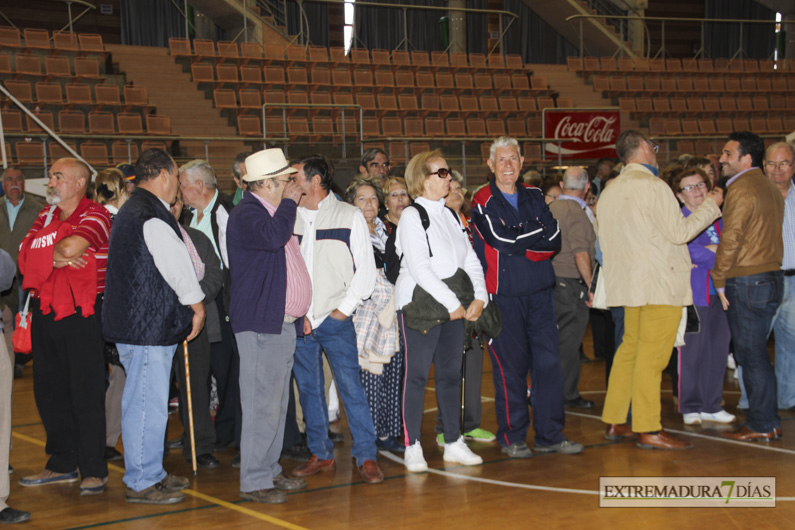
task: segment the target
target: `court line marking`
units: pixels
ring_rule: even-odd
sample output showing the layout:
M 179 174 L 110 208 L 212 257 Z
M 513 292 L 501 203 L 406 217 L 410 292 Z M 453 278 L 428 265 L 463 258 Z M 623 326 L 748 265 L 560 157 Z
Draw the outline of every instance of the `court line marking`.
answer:
M 736 445 L 743 447 L 783 453 L 786 454 L 795 454 L 795 450 L 773 447 L 766 445 L 771 442 L 745 442 L 697 433 L 686 431 L 671 429 L 665 429 L 666 431 L 678 434 L 724 443 Z M 601 421 L 601 417 L 582 413 L 566 411 L 566 414 L 581 417 L 593 419 Z
M 477 482 L 494 485 L 524 489 L 578 494 L 587 495 L 599 495 L 599 491 L 574 489 L 516 483 L 469 476 L 451 472 L 428 468 L 427 473 Z M 405 465 L 405 461 L 391 453 L 384 451 L 378 451 L 381 456 L 400 464 Z
M 252 509 L 237 505 L 203 493 L 190 489 L 183 489 L 183 493 L 211 503 L 270 523 L 284 528 L 288 528 L 294 530 L 306 530 L 304 527 L 270 516 Z M 46 443 L 32 437 L 15 432 L 11 434 L 18 439 L 32 443 L 41 447 L 45 447 Z M 108 468 L 118 472 L 124 473 L 124 468 L 112 464 L 108 464 Z

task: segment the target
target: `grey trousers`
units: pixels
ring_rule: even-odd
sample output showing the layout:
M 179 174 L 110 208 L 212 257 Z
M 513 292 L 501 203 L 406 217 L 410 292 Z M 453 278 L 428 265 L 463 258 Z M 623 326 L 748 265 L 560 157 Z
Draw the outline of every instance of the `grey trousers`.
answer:
M 0 512 L 7 507 L 6 501 L 9 495 L 10 488 L 8 471 L 11 434 L 13 365 L 9 356 L 5 341 L 0 341 Z
M 580 371 L 579 349 L 585 333 L 589 319 L 589 309 L 586 304 L 588 299 L 587 288 L 579 279 L 556 277 L 556 284 L 554 288 L 555 312 L 559 335 L 561 364 L 563 379 L 563 401 L 570 401 L 580 398 L 578 387 Z
M 273 488 L 273 478 L 279 475 L 282 471 L 279 461 L 283 445 L 285 422 L 291 388 L 290 383 L 296 344 L 295 323 L 284 323 L 280 335 L 251 332 L 235 333 L 240 357 L 240 394 L 242 413 L 240 491 L 247 492 Z

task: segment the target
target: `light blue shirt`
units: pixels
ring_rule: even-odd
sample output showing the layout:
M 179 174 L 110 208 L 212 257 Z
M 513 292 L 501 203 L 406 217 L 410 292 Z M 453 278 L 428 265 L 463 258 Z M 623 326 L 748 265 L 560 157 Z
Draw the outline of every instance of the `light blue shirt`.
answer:
M 194 208 L 190 208 L 194 215 L 193 216 L 190 223 L 190 227 L 198 230 L 205 234 L 210 240 L 219 259 L 223 259 L 221 256 L 212 231 L 212 221 L 211 216 L 212 210 L 218 198 L 219 193 L 217 189 L 216 189 L 213 197 L 202 211 L 202 217 L 200 221 L 198 219 L 198 210 Z
M 24 202 L 24 195 L 16 206 L 11 203 L 6 196 L 4 198 L 7 208 L 8 215 L 9 221 L 9 229 L 13 230 L 14 226 L 19 210 Z
M 783 234 L 784 251 L 782 265 L 782 269 L 787 270 L 795 269 L 795 182 L 791 181 L 787 197 L 785 200 L 785 206 L 783 228 L 782 232 Z

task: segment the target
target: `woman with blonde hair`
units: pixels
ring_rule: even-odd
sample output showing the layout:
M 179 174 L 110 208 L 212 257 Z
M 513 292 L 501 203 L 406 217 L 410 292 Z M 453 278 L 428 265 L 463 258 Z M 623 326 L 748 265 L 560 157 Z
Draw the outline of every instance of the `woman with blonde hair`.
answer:
M 126 186 L 126 180 L 123 173 L 119 169 L 113 168 L 109 168 L 103 170 L 98 173 L 95 179 L 95 190 L 94 194 L 96 202 L 103 205 L 109 211 L 112 220 L 129 197 Z
M 414 205 L 404 210 L 397 232 L 396 252 L 402 257 L 399 276 L 396 285 L 396 304 L 399 330 L 403 338 L 405 370 L 403 398 L 405 457 L 406 468 L 410 472 L 426 471 L 427 467 L 420 441 L 426 387 L 431 363 L 435 368 L 436 394 L 443 427 L 444 461 L 470 465 L 482 464 L 482 459 L 471 451 L 465 443 L 459 427 L 462 357 L 464 345 L 464 319 L 476 322 L 488 301 L 484 277 L 481 265 L 456 214 L 445 207 L 444 199 L 450 191 L 451 170 L 439 150 L 414 155 L 407 167 L 405 175 L 409 194 L 415 199 Z M 462 280 L 470 283 L 468 298 L 472 301 L 465 308 L 452 286 Z M 421 327 L 419 321 L 428 322 L 432 310 L 434 315 L 432 322 Z

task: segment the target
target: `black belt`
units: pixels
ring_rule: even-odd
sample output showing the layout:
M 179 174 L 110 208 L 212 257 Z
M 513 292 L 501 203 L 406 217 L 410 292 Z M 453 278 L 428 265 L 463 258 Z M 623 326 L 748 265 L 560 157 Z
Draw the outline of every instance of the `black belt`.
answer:
M 786 276 L 795 276 L 795 269 L 786 269 L 788 270 L 783 270 L 783 275 Z

